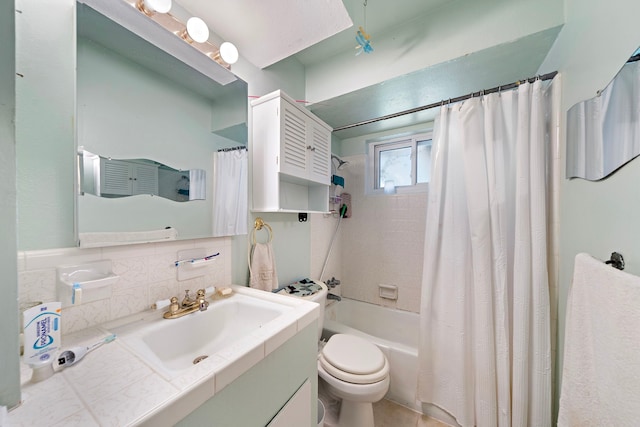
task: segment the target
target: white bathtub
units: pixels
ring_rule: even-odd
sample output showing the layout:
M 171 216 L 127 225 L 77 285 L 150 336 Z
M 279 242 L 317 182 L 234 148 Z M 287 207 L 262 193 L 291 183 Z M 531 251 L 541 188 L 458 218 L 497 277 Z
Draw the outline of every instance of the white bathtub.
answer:
M 385 397 L 391 400 L 418 411 L 422 412 L 422 408 L 416 398 L 418 367 L 417 353 L 419 334 L 419 314 L 387 308 L 376 305 L 349 299 L 343 297 L 341 301 L 332 304 L 326 308 L 324 322 L 323 339 L 337 333 L 346 333 L 360 336 L 377 345 L 385 354 L 390 364 L 390 389 Z

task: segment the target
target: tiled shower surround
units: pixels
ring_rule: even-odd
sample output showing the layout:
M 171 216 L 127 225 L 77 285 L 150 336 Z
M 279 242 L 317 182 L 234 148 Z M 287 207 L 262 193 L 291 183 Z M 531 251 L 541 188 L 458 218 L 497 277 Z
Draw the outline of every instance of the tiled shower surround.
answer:
M 350 164 L 336 173 L 345 178 L 345 192 L 351 193 L 351 217 L 342 220 L 338 237 L 335 242 L 329 265 L 339 261 L 341 265 L 333 268 L 342 274 L 336 276 L 341 280 L 340 291 L 342 296 L 387 307 L 419 313 L 420 307 L 427 199 L 427 192 L 390 195 L 365 195 L 365 154 L 346 158 Z M 330 238 L 334 231 L 337 219 L 316 214 L 312 218 L 312 266 L 318 258 L 324 259 Z M 379 297 L 379 284 L 398 286 L 398 297 L 397 302 Z M 333 272 L 328 268 L 324 278 L 330 278 Z M 313 236 L 324 234 L 324 239 L 314 239 Z
M 201 239 L 89 249 L 71 248 L 18 252 L 19 296 L 20 305 L 36 301 L 48 302 L 56 300 L 56 267 L 66 265 L 76 265 L 103 259 L 111 260 L 113 272 L 119 276 L 118 281 L 113 285 L 110 298 L 63 308 L 63 333 L 68 333 L 147 310 L 154 302 L 174 296 L 182 297 L 185 289 L 196 290 L 202 288 L 231 284 L 231 238 Z M 174 263 L 177 259 L 177 252 L 181 250 L 204 248 L 207 254 L 221 252 L 219 256 L 202 270 L 203 276 L 178 282 L 176 268 Z

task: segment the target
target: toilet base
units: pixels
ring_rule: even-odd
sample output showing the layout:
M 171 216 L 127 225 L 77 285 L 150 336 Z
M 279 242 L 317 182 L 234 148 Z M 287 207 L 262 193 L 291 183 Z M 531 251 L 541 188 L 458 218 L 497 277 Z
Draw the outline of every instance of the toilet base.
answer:
M 322 376 L 318 376 L 318 394 L 320 399 L 324 402 L 327 409 L 327 416 L 325 419 L 325 427 L 374 427 L 373 402 L 381 400 L 388 389 L 388 378 L 380 385 L 376 387 L 380 388 L 376 393 L 366 396 L 350 396 L 347 392 L 348 399 L 345 395 L 344 390 L 337 389 L 329 384 Z
M 342 401 L 338 419 L 337 427 L 373 427 L 374 423 L 373 406 L 371 402 L 356 402 L 348 401 L 343 399 Z

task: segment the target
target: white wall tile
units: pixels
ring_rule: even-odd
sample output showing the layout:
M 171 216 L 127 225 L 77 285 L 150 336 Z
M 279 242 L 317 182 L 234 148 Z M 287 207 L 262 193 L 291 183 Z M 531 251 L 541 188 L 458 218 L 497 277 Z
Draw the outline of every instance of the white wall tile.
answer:
M 352 197 L 351 217 L 343 220 L 338 234 L 340 255 L 331 257 L 341 260 L 341 265 L 332 267 L 341 272 L 341 282 L 340 291 L 343 296 L 388 307 L 418 312 L 421 286 L 427 199 L 427 193 L 364 196 L 365 155 L 349 157 L 349 167 L 344 171 L 345 183 L 345 192 L 350 193 Z M 323 251 L 328 245 L 327 240 L 333 231 L 327 223 L 332 223 L 319 215 L 312 217 L 312 272 L 322 257 Z M 400 298 L 397 302 L 383 299 L 378 296 L 378 287 L 380 283 L 398 285 Z
M 78 248 L 67 248 L 38 251 L 18 252 L 19 290 L 19 301 L 23 303 L 33 301 L 56 301 L 56 267 L 63 265 L 77 265 L 101 259 L 111 259 L 113 271 L 120 276 L 111 291 L 111 298 L 101 300 L 63 309 L 63 333 L 75 332 L 105 322 L 146 310 L 156 301 L 174 296 L 182 297 L 185 288 L 194 291 L 201 288 L 231 284 L 231 238 L 211 238 L 202 239 L 86 249 Z M 183 282 L 178 282 L 174 264 L 179 250 L 201 248 L 210 253 L 222 253 L 211 265 L 205 268 L 203 276 Z

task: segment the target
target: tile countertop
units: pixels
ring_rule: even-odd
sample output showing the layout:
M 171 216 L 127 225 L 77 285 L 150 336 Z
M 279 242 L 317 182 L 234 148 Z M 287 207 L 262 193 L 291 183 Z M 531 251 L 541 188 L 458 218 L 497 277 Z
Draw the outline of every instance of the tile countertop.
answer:
M 39 383 L 30 383 L 31 368 L 21 363 L 21 378 L 22 404 L 9 412 L 8 426 L 31 426 L 38 425 L 59 426 L 133 426 L 144 422 L 171 406 L 171 413 L 177 418 L 167 424 L 178 421 L 221 390 L 319 317 L 318 304 L 291 297 L 272 294 L 241 286 L 233 286 L 234 292 L 258 296 L 293 308 L 247 336 L 190 368 L 184 375 L 168 380 L 141 359 L 128 347 L 117 339 L 89 353 L 75 365 L 59 370 L 51 377 Z M 75 346 L 90 346 L 110 334 L 109 328 L 114 328 L 150 315 L 148 311 L 118 322 L 114 322 L 63 336 L 63 350 Z

